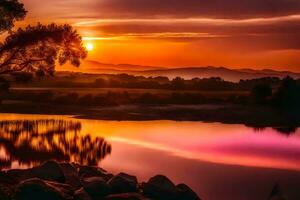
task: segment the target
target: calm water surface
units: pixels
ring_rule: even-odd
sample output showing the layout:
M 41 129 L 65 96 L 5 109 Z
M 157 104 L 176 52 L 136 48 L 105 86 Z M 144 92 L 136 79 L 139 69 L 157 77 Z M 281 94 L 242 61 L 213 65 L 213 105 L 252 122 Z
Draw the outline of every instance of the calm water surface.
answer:
M 73 161 L 91 165 L 98 165 L 112 172 L 117 173 L 121 171 L 132 174 L 137 175 L 140 181 L 144 181 L 157 174 L 165 174 L 176 183 L 184 182 L 191 186 L 204 200 L 267 200 L 274 184 L 279 183 L 288 200 L 300 200 L 300 129 L 296 129 L 289 136 L 284 129 L 267 128 L 258 130 L 242 125 L 229 125 L 217 123 L 158 121 L 137 122 L 133 121 L 126 122 L 75 119 L 69 116 L 24 115 L 14 114 L 0 114 L 0 168 L 3 169 L 31 167 L 49 159 L 54 159 L 60 161 Z

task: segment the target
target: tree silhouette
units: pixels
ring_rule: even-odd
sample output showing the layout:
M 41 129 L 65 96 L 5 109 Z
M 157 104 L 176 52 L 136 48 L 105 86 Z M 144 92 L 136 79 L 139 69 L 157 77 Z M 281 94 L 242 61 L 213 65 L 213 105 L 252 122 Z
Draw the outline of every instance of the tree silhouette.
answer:
M 79 66 L 81 59 L 84 59 L 87 55 L 87 51 L 83 46 L 81 36 L 69 25 L 58 25 L 54 24 L 46 25 L 38 24 L 35 26 L 28 26 L 24 29 L 20 28 L 16 31 L 10 31 L 8 36 L 3 43 L 0 43 L 0 74 L 9 74 L 22 71 L 29 72 L 38 72 L 45 74 L 53 74 L 55 70 L 55 65 L 57 61 L 61 66 L 67 62 L 69 62 L 75 66 Z M 16 0 L 8 1 L 10 0 L 0 0 L 1 4 L 0 3 L 1 16 L 8 18 L 8 22 L 2 22 L 2 17 L 1 20 L 0 30 L 9 30 L 12 28 L 15 21 L 23 18 L 26 12 L 23 8 L 23 5 Z
M 15 32 L 12 32 L 6 39 L 4 43 L 0 45 L 0 74 L 4 74 L 21 71 L 34 72 L 40 70 L 47 74 L 53 74 L 55 67 L 57 59 L 60 65 L 62 65 L 69 61 L 72 65 L 79 66 L 80 64 L 80 60 L 85 58 L 87 53 L 85 49 L 82 45 L 81 37 L 77 33 L 70 25 L 57 25 L 53 24 L 46 26 L 39 24 L 36 26 L 29 26 L 24 29 L 19 29 Z
M 282 82 L 280 86 L 276 92 L 274 96 L 274 100 L 276 105 L 280 108 L 291 112 L 298 112 L 300 108 L 299 101 L 300 103 L 300 86 L 297 82 L 297 81 L 290 77 L 286 77 Z
M 265 83 L 261 83 L 256 85 L 255 85 L 251 91 L 251 96 L 255 104 L 256 103 L 261 104 L 261 103 L 265 103 L 268 97 L 270 97 L 272 94 L 272 88 L 270 84 Z
M 171 82 L 171 88 L 173 89 L 177 89 L 181 90 L 179 89 L 184 89 L 185 86 L 184 79 L 180 77 L 178 77 L 174 78 Z
M 9 30 L 14 26 L 14 22 L 20 20 L 21 20 L 25 17 L 26 13 L 25 8 L 24 10 L 24 5 L 16 0 L 0 0 L 0 33 L 2 33 Z

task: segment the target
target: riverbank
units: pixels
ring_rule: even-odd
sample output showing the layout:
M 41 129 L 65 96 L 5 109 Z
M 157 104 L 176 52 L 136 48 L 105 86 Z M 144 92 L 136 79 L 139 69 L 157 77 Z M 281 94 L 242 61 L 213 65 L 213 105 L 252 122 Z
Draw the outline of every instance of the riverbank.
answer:
M 180 184 L 176 185 L 166 177 L 162 175 L 157 175 L 149 179 L 147 182 L 139 183 L 136 177 L 125 173 L 121 173 L 114 175 L 100 168 L 80 165 L 73 163 L 58 163 L 54 161 L 48 161 L 41 165 L 30 169 L 1 171 L 0 174 L 0 200 L 59 200 L 121 200 L 200 200 L 196 193 L 185 184 Z
M 290 130 L 300 126 L 300 120 L 296 118 L 291 118 L 288 114 L 267 106 L 247 106 L 235 104 L 214 104 L 192 105 L 144 105 L 140 104 L 115 106 L 98 106 L 58 105 L 28 102 L 8 101 L 4 101 L 0 107 L 0 113 L 7 113 L 30 114 L 68 115 L 72 115 L 77 118 L 84 119 L 112 120 L 119 121 L 136 121 L 159 120 L 192 121 L 217 122 L 228 124 L 243 124 L 251 127 L 258 128 L 271 127 Z

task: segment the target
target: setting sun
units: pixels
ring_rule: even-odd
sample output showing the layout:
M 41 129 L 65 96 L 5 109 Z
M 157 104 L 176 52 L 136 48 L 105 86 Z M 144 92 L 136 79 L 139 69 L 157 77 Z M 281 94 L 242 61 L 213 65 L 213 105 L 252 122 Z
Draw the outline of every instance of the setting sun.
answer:
M 92 51 L 94 49 L 94 45 L 93 44 L 89 42 L 90 43 L 88 43 L 85 45 L 87 50 L 90 51 Z

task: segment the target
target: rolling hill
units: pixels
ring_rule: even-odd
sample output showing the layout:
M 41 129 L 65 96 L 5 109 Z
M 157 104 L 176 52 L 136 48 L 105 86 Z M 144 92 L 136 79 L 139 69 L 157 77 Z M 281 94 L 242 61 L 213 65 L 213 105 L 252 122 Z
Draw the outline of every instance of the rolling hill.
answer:
M 241 79 L 250 79 L 266 77 L 276 77 L 283 78 L 287 76 L 290 76 L 297 79 L 300 78 L 300 73 L 291 72 L 287 71 L 277 71 L 269 69 L 260 70 L 248 69 L 231 69 L 223 67 L 214 67 L 210 66 L 206 67 L 193 67 L 171 68 L 150 66 L 146 66 L 125 64 L 110 64 L 102 63 L 95 61 L 85 61 L 82 67 L 80 67 L 82 71 L 80 72 L 85 72 L 97 74 L 116 74 L 125 73 L 133 75 L 150 76 L 165 76 L 171 79 L 178 76 L 182 77 L 186 79 L 199 78 L 220 77 L 225 80 L 237 82 Z

